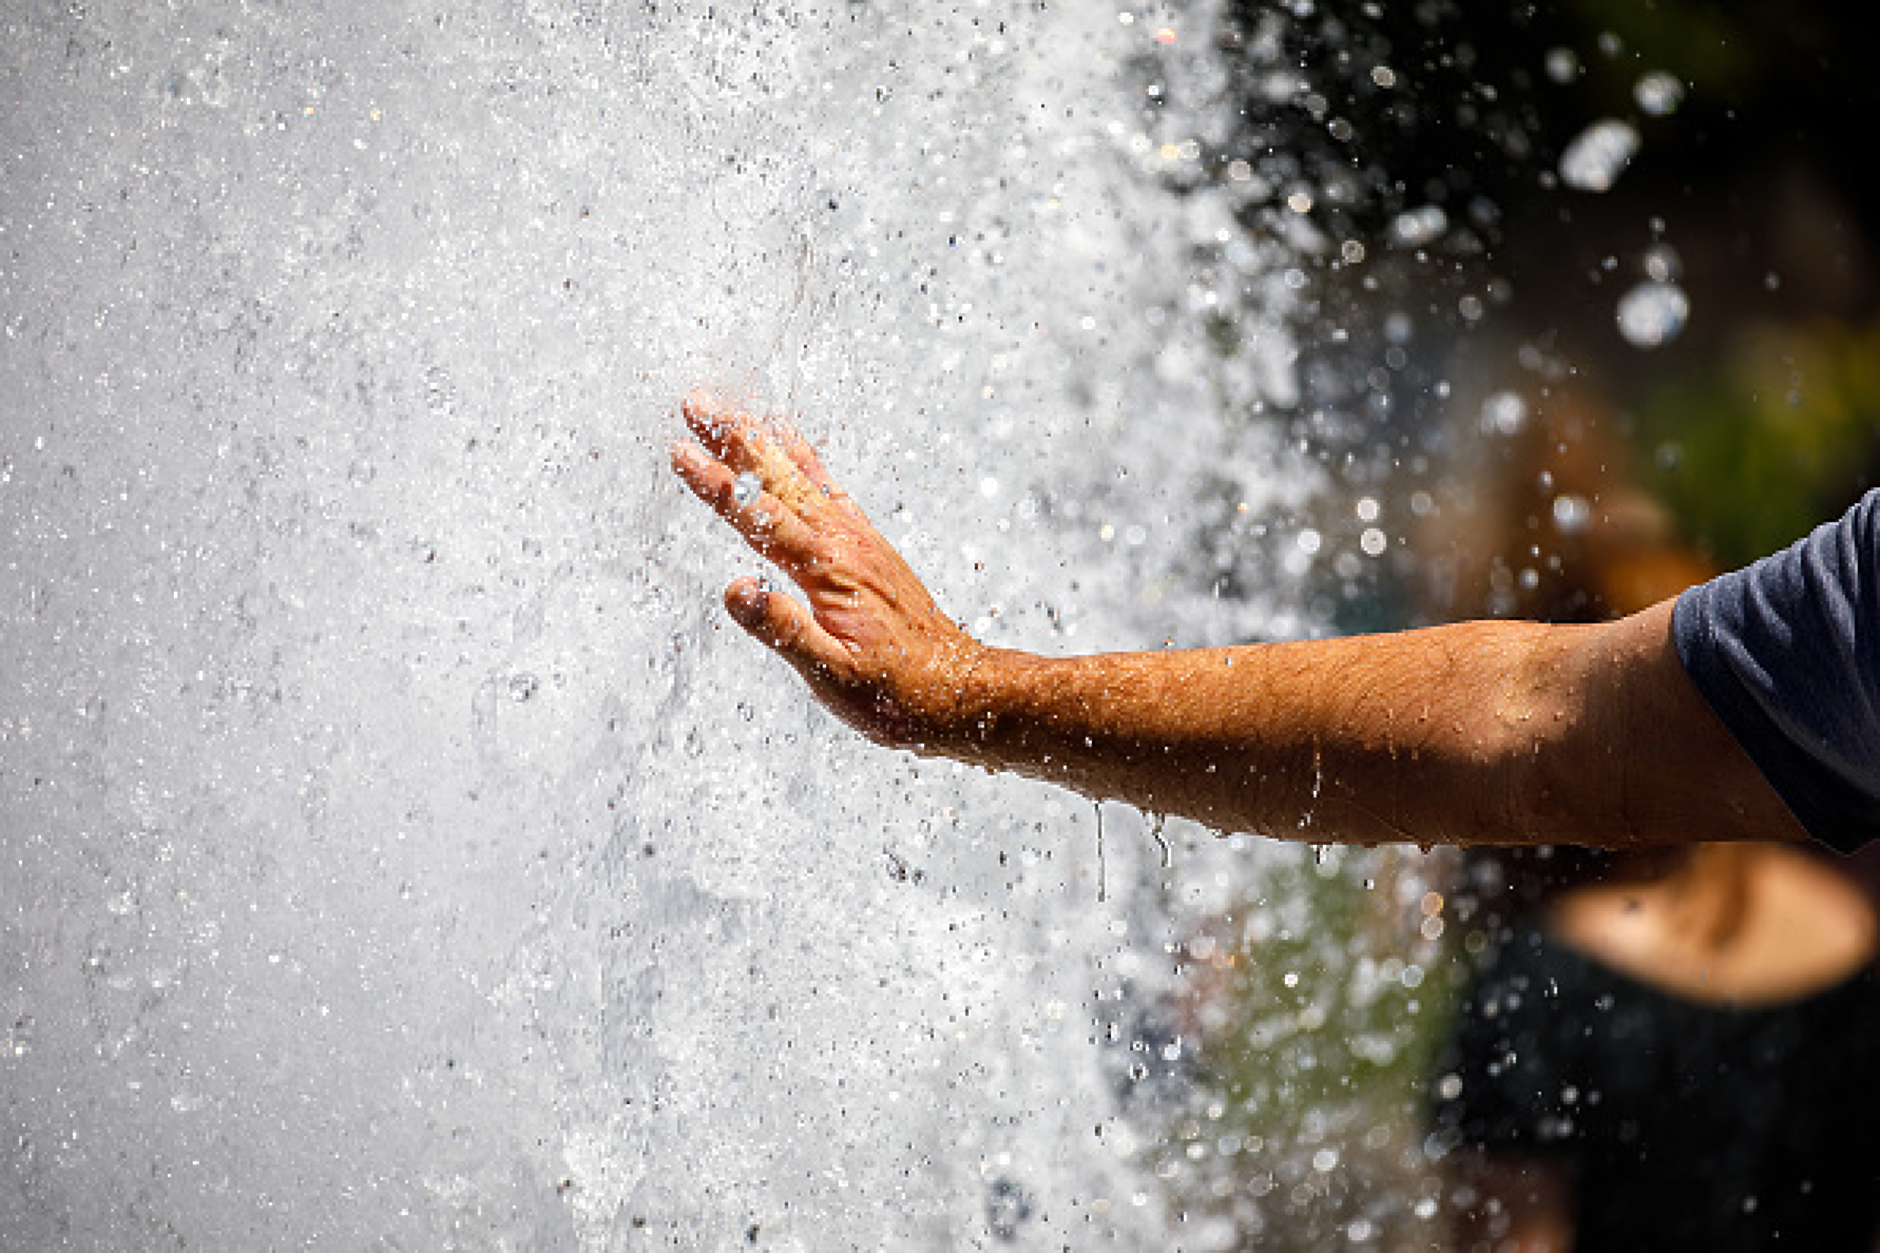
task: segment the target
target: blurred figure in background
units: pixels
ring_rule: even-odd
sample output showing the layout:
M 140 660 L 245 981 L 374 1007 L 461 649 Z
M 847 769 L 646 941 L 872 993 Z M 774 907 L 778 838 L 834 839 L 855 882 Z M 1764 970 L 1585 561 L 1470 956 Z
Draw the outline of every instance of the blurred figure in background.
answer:
M 1458 1249 L 1532 1252 L 1580 1249 L 1873 1251 L 1880 1219 L 1880 984 L 1872 970 L 1880 931 L 1871 898 L 1833 857 L 1798 845 L 1739 843 L 1617 854 L 1575 848 L 1483 850 L 1465 855 L 1454 904 L 1479 962 L 1434 1084 L 1434 1143 L 1444 1151 Z M 1628 613 L 1714 573 L 1672 534 L 1664 514 L 1623 472 L 1624 449 L 1587 404 L 1559 395 L 1489 444 L 1500 465 L 1457 498 L 1434 538 L 1432 601 L 1443 613 L 1586 622 Z

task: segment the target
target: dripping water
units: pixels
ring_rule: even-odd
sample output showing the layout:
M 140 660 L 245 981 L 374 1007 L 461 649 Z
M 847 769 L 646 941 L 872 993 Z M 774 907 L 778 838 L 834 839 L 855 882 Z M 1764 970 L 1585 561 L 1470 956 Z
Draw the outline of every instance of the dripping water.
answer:
M 1166 870 L 1172 868 L 1172 848 L 1164 833 L 1167 816 L 1163 814 L 1154 814 L 1149 832 L 1159 847 L 1161 859 L 1161 869 Z

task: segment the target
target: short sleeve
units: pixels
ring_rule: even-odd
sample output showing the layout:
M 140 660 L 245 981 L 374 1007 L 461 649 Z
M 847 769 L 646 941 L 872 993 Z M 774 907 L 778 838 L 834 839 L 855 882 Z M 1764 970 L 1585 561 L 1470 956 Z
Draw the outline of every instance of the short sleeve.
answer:
M 1685 592 L 1675 607 L 1672 632 L 1683 665 L 1704 698 L 1813 838 L 1848 853 L 1880 835 L 1880 490 L 1870 492 L 1839 521 L 1824 525 L 1785 551 Z

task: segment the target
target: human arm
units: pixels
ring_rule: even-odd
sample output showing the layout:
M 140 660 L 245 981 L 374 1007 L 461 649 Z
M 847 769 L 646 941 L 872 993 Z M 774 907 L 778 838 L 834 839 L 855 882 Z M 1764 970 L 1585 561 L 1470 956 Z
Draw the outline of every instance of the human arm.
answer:
M 730 615 L 793 666 L 827 707 L 877 742 L 1051 781 L 1091 796 L 1194 819 L 1216 828 L 1320 842 L 1653 844 L 1705 839 L 1801 837 L 1800 829 L 1689 682 L 1670 640 L 1671 601 L 1611 624 L 1559 626 L 1509 622 L 1466 623 L 1395 634 L 1239 647 L 1048 658 L 977 644 L 940 611 L 918 579 L 788 425 L 692 396 L 685 417 L 698 442 L 674 445 L 673 466 L 689 486 L 803 591 L 802 603 L 746 577 L 726 589 Z

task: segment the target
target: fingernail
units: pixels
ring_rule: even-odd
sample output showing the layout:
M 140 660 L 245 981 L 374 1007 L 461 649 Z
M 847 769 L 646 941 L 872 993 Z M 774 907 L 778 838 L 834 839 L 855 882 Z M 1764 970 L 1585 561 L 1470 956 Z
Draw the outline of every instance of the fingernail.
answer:
M 768 591 L 761 583 L 740 590 L 738 594 L 728 600 L 727 610 L 739 624 L 747 629 L 753 628 L 766 617 Z

